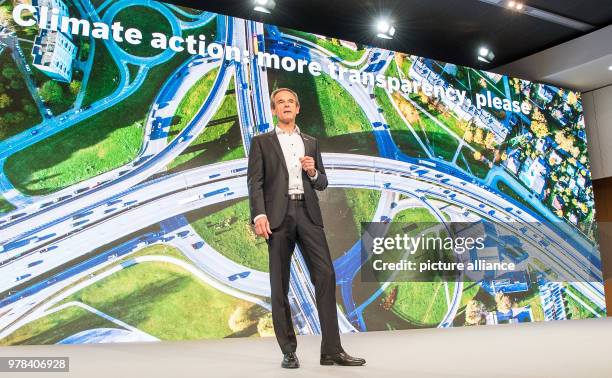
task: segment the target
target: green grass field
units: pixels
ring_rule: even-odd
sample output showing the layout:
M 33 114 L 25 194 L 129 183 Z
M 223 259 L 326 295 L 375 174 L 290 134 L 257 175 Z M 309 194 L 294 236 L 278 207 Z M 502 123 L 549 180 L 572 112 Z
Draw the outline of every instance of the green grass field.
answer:
M 83 108 L 93 103 L 110 95 L 117 89 L 120 81 L 120 74 L 119 69 L 109 52 L 105 44 L 100 40 L 96 40 L 95 44 L 94 59 L 82 104 Z
M 465 170 L 472 175 L 478 178 L 484 179 L 487 175 L 490 169 L 487 163 L 480 161 L 475 159 L 471 150 L 464 146 L 461 150 L 457 159 L 457 163 L 459 167 Z M 465 161 L 462 160 L 465 159 Z
M 429 104 L 423 102 L 420 95 L 412 95 L 409 97 L 424 109 L 426 109 L 430 116 L 434 117 L 450 129 L 457 137 L 462 138 L 465 132 L 459 120 L 454 116 L 449 111 L 445 113 L 440 111 L 435 107 Z M 472 146 L 478 149 L 483 147 L 479 145 L 472 142 Z
M 161 54 L 164 50 L 151 47 L 152 33 L 162 33 L 168 37 L 172 36 L 172 29 L 166 17 L 158 11 L 147 6 L 130 6 L 123 9 L 116 14 L 112 22 L 119 22 L 126 28 L 136 28 L 142 32 L 142 39 L 140 44 L 134 45 L 124 41 L 118 44 L 125 52 L 132 55 L 144 57 L 149 57 Z
M 134 80 L 139 72 L 140 66 L 132 64 L 127 64 L 129 75 L 129 83 L 131 84 Z
M 383 110 L 383 114 L 391 132 L 393 139 L 400 150 L 407 155 L 415 157 L 427 157 L 427 155 L 406 124 L 393 106 L 389 97 L 384 89 L 379 87 L 375 87 L 374 92 L 378 103 Z
M 397 295 L 396 300 L 392 307 L 392 311 L 396 313 L 401 318 L 411 323 L 421 326 L 430 327 L 435 326 L 442 320 L 448 309 L 446 298 L 445 287 L 443 282 L 399 282 L 389 285 L 385 291 L 385 295 L 388 295 L 395 285 L 397 288 Z M 452 295 L 452 290 L 454 283 L 449 283 L 449 295 Z
M 345 188 L 328 188 L 323 192 L 319 192 L 320 205 L 324 221 L 325 232 L 332 259 L 335 259 L 343 255 L 359 240 L 361 233 L 361 222 L 371 222 L 373 218 L 380 196 L 380 191 L 367 189 Z
M 591 312 L 585 308 L 578 302 L 573 298 L 569 296 L 565 296 L 566 310 L 568 319 L 582 319 L 595 318 L 596 316 Z
M 588 310 L 581 304 L 567 293 L 565 293 L 563 298 L 567 301 L 567 306 L 566 308 L 568 313 L 572 319 L 581 319 L 592 318 L 596 317 L 592 312 Z M 565 284 L 566 291 L 570 292 L 584 302 L 588 306 L 597 312 L 601 317 L 606 317 L 606 312 L 602 310 L 589 299 L 577 290 L 568 284 Z
M 264 239 L 256 236 L 251 227 L 248 199 L 221 204 L 217 206 L 211 206 L 202 213 L 187 214 L 192 226 L 201 237 L 217 251 L 233 261 L 249 268 L 265 272 L 269 271 L 267 245 Z
M 129 97 L 113 107 L 105 110 L 57 134 L 18 152 L 7 159 L 5 166 L 5 172 L 17 189 L 26 194 L 34 195 L 51 193 L 66 187 L 108 171 L 127 163 L 135 158 L 143 141 L 144 126 L 149 109 L 162 85 L 173 71 L 184 62 L 189 53 L 184 52 L 177 55 L 167 62 L 151 69 L 143 85 Z M 209 33 L 216 27 L 213 22 L 207 25 Z
M 192 264 L 191 260 L 184 255 L 180 250 L 171 246 L 164 244 L 153 244 L 155 245 L 148 246 L 121 258 L 115 260 L 113 263 L 95 271 L 93 275 L 99 275 L 113 268 L 118 265 L 137 257 L 154 255 L 159 256 L 163 256 L 175 258 L 186 262 Z M 64 292 L 84 281 L 88 280 L 90 276 L 85 276 L 65 287 L 62 292 Z M 72 299 L 68 298 L 57 303 L 50 308 L 54 308 L 70 301 Z
M 15 209 L 17 208 L 14 206 L 4 198 L 0 195 L 0 213 L 7 213 Z
M 407 77 L 409 77 L 409 72 L 412 65 L 412 61 L 407 57 L 405 57 L 400 67 L 399 67 L 402 73 Z
M 364 113 L 350 95 L 335 81 L 327 75 L 323 75 L 315 77 L 315 83 L 319 99 L 319 103 L 322 113 L 325 126 L 325 132 L 328 137 L 343 135 L 347 133 L 352 133 L 371 132 L 371 127 Z
M 98 328 L 114 328 L 121 329 L 121 327 L 114 323 L 79 307 L 71 306 L 26 324 L 15 331 L 6 337 L 0 340 L 0 345 L 42 345 L 55 344 L 63 339 L 82 331 Z
M 298 93 L 300 102 L 300 113 L 297 117 L 296 122 L 302 131 L 317 138 L 318 138 L 322 152 L 334 152 L 373 155 L 377 155 L 377 147 L 370 123 L 364 113 L 350 95 L 340 85 L 325 74 L 316 77 L 306 74 L 269 69 L 268 74 L 270 90 L 282 87 L 290 87 Z
M 226 94 L 225 98 L 217 112 L 203 131 L 191 143 L 188 148 L 184 151 L 168 165 L 168 169 L 172 172 L 180 171 L 218 162 L 242 158 L 245 157 L 237 111 L 236 97 L 232 84 Z
M 388 76 L 400 78 L 399 71 L 394 58 L 389 65 L 385 74 Z M 376 86 L 376 88 L 381 88 L 377 86 Z
M 69 300 L 80 301 L 98 309 L 139 329 L 163 340 L 179 340 L 229 337 L 234 333 L 227 322 L 238 306 L 250 309 L 254 316 L 263 316 L 266 311 L 253 304 L 226 294 L 208 285 L 180 267 L 169 263 L 155 262 L 145 262 L 126 268 L 83 289 L 69 297 Z
M 459 145 L 459 141 L 437 124 L 427 115 L 421 112 L 420 113 L 420 119 L 415 125 L 415 131 L 421 129 L 422 134 L 426 134 L 426 138 L 422 135 L 422 139 L 429 141 L 429 145 L 436 156 L 447 161 L 451 161 Z
M 343 188 L 347 199 L 347 205 L 351 210 L 354 222 L 359 231 L 361 222 L 368 222 L 375 221 L 373 217 L 377 208 L 381 193 L 377 190 L 350 188 Z
M 310 33 L 302 32 L 297 30 L 285 28 L 279 28 L 283 33 L 299 37 L 306 40 L 314 43 L 328 50 L 342 60 L 350 62 L 356 62 L 362 57 L 366 50 L 364 49 L 353 50 L 347 47 L 341 45 L 337 39 L 330 40 L 317 38 L 317 37 Z
M 427 208 L 421 207 L 415 208 L 410 208 L 400 211 L 393 219 L 392 223 L 409 223 L 413 222 L 422 223 L 434 223 L 438 221 L 431 213 Z
M 206 100 L 214 83 L 219 71 L 219 68 L 214 68 L 202 77 L 188 90 L 178 106 L 175 114 L 173 117 L 168 136 L 168 141 L 170 141 L 176 137 L 189 123 L 193 118 Z

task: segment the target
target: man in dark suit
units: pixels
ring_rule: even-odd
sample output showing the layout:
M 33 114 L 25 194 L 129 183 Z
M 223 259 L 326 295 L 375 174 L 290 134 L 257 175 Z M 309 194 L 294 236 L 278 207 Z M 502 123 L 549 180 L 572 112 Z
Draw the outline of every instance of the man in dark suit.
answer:
M 251 219 L 254 225 L 256 234 L 265 238 L 268 244 L 272 315 L 275 334 L 284 356 L 281 366 L 287 368 L 299 368 L 299 362 L 295 353 L 297 345 L 288 298 L 291 256 L 296 245 L 300 248 L 315 288 L 316 303 L 322 335 L 320 364 L 325 365 L 335 364 L 356 366 L 366 364 L 364 359 L 352 357 L 345 353 L 341 345 L 338 325 L 335 290 L 336 286 L 335 274 L 323 228 L 323 221 L 316 191 L 324 190 L 328 184 L 317 140 L 301 132 L 294 122 L 300 109 L 297 93 L 287 88 L 279 88 L 271 94 L 272 114 L 277 116 L 278 124 L 273 131 L 256 136 L 252 139 L 248 167 L 248 184 Z

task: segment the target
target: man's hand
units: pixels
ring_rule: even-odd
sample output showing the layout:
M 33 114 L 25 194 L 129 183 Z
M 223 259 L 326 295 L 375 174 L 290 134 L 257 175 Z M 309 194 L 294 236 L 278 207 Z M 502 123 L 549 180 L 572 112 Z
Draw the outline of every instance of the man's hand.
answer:
M 309 156 L 305 156 L 299 158 L 303 169 L 310 177 L 315 176 L 316 172 L 315 166 L 315 162 L 313 158 Z
M 269 237 L 272 233 L 268 219 L 266 216 L 261 216 L 255 223 L 255 231 L 258 236 L 262 236 L 266 239 L 270 238 Z

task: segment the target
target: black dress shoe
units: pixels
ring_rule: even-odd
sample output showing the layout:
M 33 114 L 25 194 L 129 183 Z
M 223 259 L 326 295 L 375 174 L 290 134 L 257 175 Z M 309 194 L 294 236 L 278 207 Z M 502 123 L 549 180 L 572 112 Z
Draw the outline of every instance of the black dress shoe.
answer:
M 320 363 L 322 365 L 331 365 L 335 364 L 345 366 L 360 366 L 366 363 L 365 359 L 353 357 L 347 354 L 347 353 L 343 351 L 335 354 L 321 354 Z
M 284 356 L 281 366 L 284 368 L 299 368 L 299 361 L 295 353 L 293 352 L 288 352 L 290 353 L 285 353 Z

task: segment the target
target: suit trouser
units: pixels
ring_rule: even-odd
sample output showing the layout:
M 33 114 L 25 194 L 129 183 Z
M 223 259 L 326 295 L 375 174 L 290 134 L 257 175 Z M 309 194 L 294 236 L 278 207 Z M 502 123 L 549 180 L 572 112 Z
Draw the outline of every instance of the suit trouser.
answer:
M 283 353 L 294 352 L 297 346 L 297 342 L 293 326 L 288 296 L 290 276 L 290 269 L 291 257 L 297 244 L 303 256 L 310 274 L 315 290 L 316 303 L 322 335 L 321 352 L 332 354 L 342 351 L 339 332 L 336 305 L 336 280 L 333 266 L 323 228 L 313 223 L 307 213 L 304 201 L 298 201 L 290 200 L 285 218 L 281 225 L 273 230 L 268 242 L 273 326 L 277 340 Z

